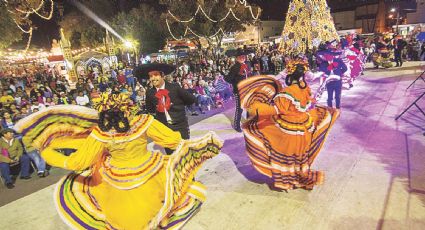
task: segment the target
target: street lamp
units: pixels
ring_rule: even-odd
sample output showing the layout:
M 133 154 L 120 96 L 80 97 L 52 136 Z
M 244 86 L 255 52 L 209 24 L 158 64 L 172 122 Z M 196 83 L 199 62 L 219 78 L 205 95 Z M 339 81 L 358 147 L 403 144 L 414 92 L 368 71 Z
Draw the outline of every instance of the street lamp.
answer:
M 399 22 L 400 16 L 400 11 L 399 7 L 397 8 L 393 8 L 389 11 L 392 13 L 398 12 L 396 14 L 396 31 L 394 32 L 398 33 Z M 389 18 L 392 19 L 393 17 L 393 15 L 389 15 Z
M 125 41 L 124 44 L 127 48 L 133 48 L 133 44 L 129 41 Z
M 129 49 L 132 49 L 134 51 L 135 55 L 136 62 L 135 60 L 136 65 L 138 65 L 139 59 L 138 61 L 138 56 L 136 47 L 131 41 L 127 40 L 125 41 L 124 42 L 124 46 Z M 130 59 L 129 56 L 128 59 Z
M 400 14 L 402 10 L 403 12 L 401 13 L 411 12 L 415 12 L 416 10 L 417 9 L 412 9 L 401 7 L 400 6 L 400 2 L 398 2 L 396 6 L 397 7 L 391 8 L 390 12 L 395 13 L 396 11 L 396 33 L 398 33 L 400 21 L 402 18 Z

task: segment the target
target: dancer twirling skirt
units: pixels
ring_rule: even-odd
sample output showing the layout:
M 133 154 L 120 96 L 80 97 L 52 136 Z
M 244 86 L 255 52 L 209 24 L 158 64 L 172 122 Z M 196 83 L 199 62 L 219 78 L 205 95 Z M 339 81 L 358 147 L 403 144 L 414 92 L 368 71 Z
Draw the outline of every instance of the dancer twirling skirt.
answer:
M 243 124 L 243 131 L 245 136 L 247 153 L 254 167 L 261 173 L 272 178 L 274 188 L 288 190 L 297 188 L 312 189 L 314 185 L 321 184 L 325 178 L 322 172 L 312 170 L 311 165 L 322 147 L 327 135 L 340 112 L 325 107 L 317 106 L 313 109 L 309 109 L 313 102 L 310 89 L 302 79 L 309 66 L 304 62 L 289 62 L 287 66 L 288 74 L 286 81 L 288 87 L 284 88 L 273 77 L 265 76 L 252 77 L 240 83 L 239 87 L 241 94 L 242 106 L 248 109 L 248 112 L 254 116 Z
M 23 135 L 23 141 L 41 150 L 42 157 L 51 165 L 74 171 L 58 182 L 55 194 L 55 201 L 57 210 L 64 222 L 74 229 L 178 229 L 199 209 L 205 198 L 205 187 L 200 183 L 192 179 L 203 162 L 217 154 L 222 145 L 215 135 L 211 133 L 198 140 L 183 140 L 178 132 L 173 131 L 149 115 L 134 115 L 130 100 L 126 94 L 114 95 L 102 95 L 95 106 L 100 113 L 95 110 L 80 106 L 54 106 L 34 114 L 20 121 L 16 126 Z M 146 147 L 148 137 L 161 146 L 176 149 L 172 155 L 168 156 L 158 152 L 149 152 Z M 69 156 L 63 155 L 57 150 L 71 148 L 77 150 Z

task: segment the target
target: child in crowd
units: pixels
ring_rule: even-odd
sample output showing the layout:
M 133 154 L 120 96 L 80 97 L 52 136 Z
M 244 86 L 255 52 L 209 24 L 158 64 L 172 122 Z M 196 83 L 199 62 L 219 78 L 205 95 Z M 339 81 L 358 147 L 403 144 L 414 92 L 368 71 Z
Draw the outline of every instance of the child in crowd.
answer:
M 215 104 L 217 108 L 221 108 L 224 107 L 224 101 L 223 99 L 218 92 L 217 92 L 214 97 Z

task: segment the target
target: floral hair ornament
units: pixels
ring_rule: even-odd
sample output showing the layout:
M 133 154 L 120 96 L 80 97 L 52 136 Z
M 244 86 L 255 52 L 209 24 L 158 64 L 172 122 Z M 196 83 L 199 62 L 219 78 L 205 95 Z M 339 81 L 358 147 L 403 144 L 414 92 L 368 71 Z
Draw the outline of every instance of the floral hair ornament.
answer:
M 304 72 L 306 72 L 310 69 L 309 68 L 308 62 L 301 59 L 298 59 L 294 60 L 289 60 L 287 64 L 286 63 L 287 74 L 289 75 L 294 73 L 297 68 L 298 64 L 299 65 L 303 66 L 304 70 Z
M 93 108 L 97 110 L 99 113 L 110 110 L 123 111 L 126 117 L 127 117 L 133 114 L 137 113 L 137 107 L 133 102 L 130 97 L 127 93 L 112 94 L 104 92 L 98 97 L 93 99 Z

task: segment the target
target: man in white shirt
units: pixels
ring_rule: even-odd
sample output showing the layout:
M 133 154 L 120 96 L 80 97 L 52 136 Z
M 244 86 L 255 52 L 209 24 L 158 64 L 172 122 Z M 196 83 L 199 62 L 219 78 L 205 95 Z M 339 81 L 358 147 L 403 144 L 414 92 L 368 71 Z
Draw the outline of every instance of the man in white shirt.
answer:
M 30 108 L 32 113 L 33 111 L 34 113 L 34 109 L 35 110 L 39 111 L 44 109 L 47 107 L 43 104 L 40 104 L 37 99 L 33 99 L 33 100 L 32 104 L 33 103 Z
M 81 91 L 78 94 L 77 98 L 76 96 L 76 101 L 77 105 L 86 106 L 90 103 L 88 96 L 86 95 Z

